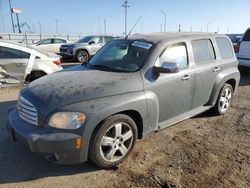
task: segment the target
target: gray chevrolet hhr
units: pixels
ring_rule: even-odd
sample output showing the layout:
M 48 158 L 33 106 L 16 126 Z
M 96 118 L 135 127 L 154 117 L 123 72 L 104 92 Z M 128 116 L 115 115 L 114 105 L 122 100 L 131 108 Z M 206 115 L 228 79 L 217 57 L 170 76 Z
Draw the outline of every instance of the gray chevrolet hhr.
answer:
M 136 140 L 148 134 L 164 128 L 212 108 L 216 114 L 223 114 L 227 112 L 231 103 L 234 92 L 238 87 L 240 75 L 238 69 L 238 63 L 234 53 L 232 45 L 228 37 L 219 34 L 183 33 L 155 33 L 146 35 L 134 35 L 126 39 L 115 40 L 108 43 L 87 63 L 67 69 L 63 71 L 46 76 L 31 83 L 21 91 L 17 105 L 9 110 L 7 126 L 14 140 L 24 140 L 32 152 L 39 152 L 49 160 L 59 163 L 68 164 L 84 162 L 90 159 L 102 168 L 112 168 L 125 160 L 134 147 Z

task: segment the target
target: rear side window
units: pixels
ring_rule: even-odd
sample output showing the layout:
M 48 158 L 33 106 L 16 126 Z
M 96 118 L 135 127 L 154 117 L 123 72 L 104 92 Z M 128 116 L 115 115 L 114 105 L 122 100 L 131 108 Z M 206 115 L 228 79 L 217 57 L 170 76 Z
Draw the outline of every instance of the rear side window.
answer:
M 243 37 L 242 41 L 250 41 L 250 29 L 248 29 Z
M 192 41 L 192 45 L 194 56 L 195 63 L 198 64 L 205 63 L 211 61 L 215 59 L 215 55 L 213 46 L 211 40 L 207 39 L 203 39 L 199 40 L 196 40 Z
M 220 54 L 222 59 L 225 59 L 233 57 L 233 53 L 231 45 L 228 39 L 226 38 L 221 37 L 217 37 L 216 40 L 217 45 L 219 49 Z
M 29 59 L 30 55 L 29 53 L 21 51 L 22 50 L 17 50 L 12 48 L 4 47 L 0 46 L 0 59 Z

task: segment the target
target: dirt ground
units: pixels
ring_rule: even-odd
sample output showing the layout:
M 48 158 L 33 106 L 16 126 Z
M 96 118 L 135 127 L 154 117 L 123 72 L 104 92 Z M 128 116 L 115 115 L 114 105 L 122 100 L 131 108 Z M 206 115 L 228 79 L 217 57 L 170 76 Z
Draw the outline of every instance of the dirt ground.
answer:
M 98 168 L 93 164 L 89 162 L 84 164 L 69 166 L 58 165 L 48 162 L 38 155 L 32 153 L 19 142 L 16 143 L 12 142 L 4 125 L 9 107 L 16 103 L 18 92 L 17 88 L 0 91 L 0 187 L 47 187 L 51 188 L 56 187 L 161 187 L 165 188 L 176 187 L 238 187 L 245 188 L 250 187 L 250 75 L 242 75 L 240 85 L 236 94 L 230 111 L 225 116 L 213 116 L 208 112 L 158 132 L 138 141 L 132 154 L 127 161 L 120 165 L 118 169 L 114 170 L 103 170 Z

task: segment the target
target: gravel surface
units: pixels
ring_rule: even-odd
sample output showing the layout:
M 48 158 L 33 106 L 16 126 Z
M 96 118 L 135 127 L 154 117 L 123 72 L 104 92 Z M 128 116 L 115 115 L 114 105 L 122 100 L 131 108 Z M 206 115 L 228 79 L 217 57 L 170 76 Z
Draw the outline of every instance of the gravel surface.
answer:
M 166 188 L 175 187 L 250 187 L 250 75 L 242 75 L 240 86 L 234 98 L 232 106 L 228 113 L 223 116 L 214 116 L 209 112 L 204 113 L 191 119 L 184 121 L 138 141 L 134 150 L 129 158 L 115 170 L 104 170 L 100 169 L 90 162 L 83 164 L 70 166 L 58 165 L 48 162 L 37 154 L 31 153 L 21 142 L 12 142 L 7 132 L 4 124 L 6 120 L 8 108 L 15 104 L 18 94 L 19 88 L 4 89 L 0 91 L 0 187 L 47 187 L 51 188 L 56 187 L 162 187 Z

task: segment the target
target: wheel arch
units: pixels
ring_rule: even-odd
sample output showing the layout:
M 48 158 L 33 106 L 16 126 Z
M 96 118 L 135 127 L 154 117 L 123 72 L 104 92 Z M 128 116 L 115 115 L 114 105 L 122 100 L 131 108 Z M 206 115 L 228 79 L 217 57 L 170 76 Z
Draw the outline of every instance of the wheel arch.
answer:
M 92 134 L 91 137 L 93 137 L 93 133 L 95 133 L 99 129 L 102 124 L 104 120 L 111 116 L 119 114 L 123 114 L 129 116 L 135 123 L 137 127 L 138 135 L 138 137 L 136 138 L 141 139 L 143 136 L 143 122 L 141 114 L 138 111 L 134 110 L 124 110 L 126 111 L 121 111 L 110 115 L 110 116 L 103 118 L 94 129 Z
M 228 70 L 224 72 L 224 71 L 217 76 L 216 80 L 211 93 L 208 103 L 206 105 L 210 106 L 214 106 L 216 104 L 218 96 L 222 88 L 225 83 L 230 84 L 233 88 L 234 92 L 236 91 L 239 83 L 240 77 L 240 75 L 238 69 L 233 68 L 229 70 Z

